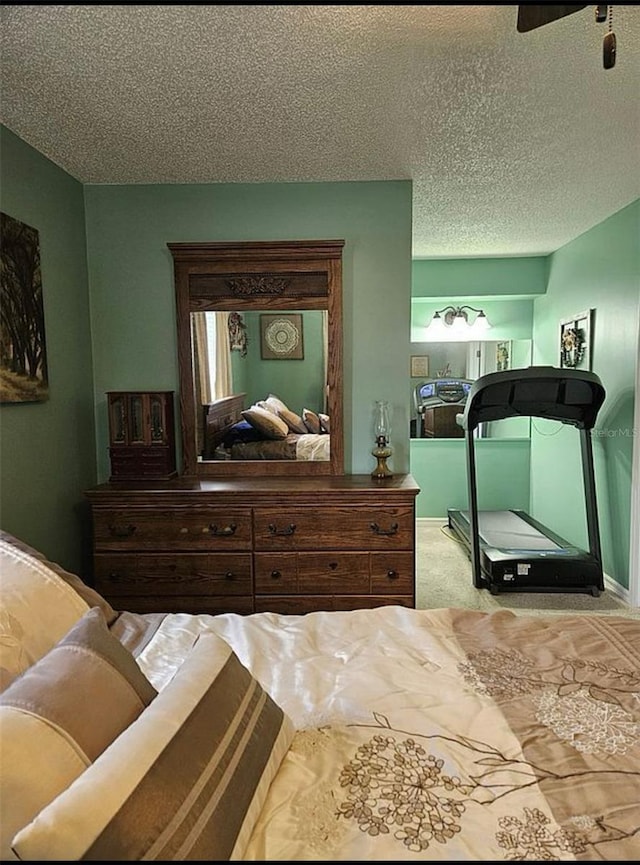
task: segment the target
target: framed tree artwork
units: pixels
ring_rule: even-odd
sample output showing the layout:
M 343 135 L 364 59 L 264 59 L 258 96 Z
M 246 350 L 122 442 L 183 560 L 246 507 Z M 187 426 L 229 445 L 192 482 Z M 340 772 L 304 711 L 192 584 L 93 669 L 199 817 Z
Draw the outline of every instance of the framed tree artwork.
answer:
M 591 370 L 591 341 L 594 310 L 589 309 L 561 320 L 559 331 L 559 364 L 560 368 Z
M 0 403 L 23 403 L 47 400 L 49 395 L 39 240 L 39 234 L 36 229 L 4 213 L 0 213 L 0 288 L 1 292 L 0 315 Z

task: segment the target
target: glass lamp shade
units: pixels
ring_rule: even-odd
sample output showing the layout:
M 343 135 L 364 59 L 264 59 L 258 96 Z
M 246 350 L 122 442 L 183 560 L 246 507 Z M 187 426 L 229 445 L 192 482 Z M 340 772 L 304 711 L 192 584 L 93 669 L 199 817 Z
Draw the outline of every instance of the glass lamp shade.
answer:
M 389 445 L 390 427 L 390 415 L 388 402 L 381 400 L 375 402 L 374 419 L 374 431 L 376 443 L 372 451 L 372 455 L 376 458 L 376 467 L 372 473 L 372 477 L 378 480 L 383 480 L 394 476 L 387 464 L 387 460 L 392 454 L 392 449 Z
M 452 334 L 455 334 L 456 338 L 466 333 L 468 327 L 467 318 L 464 312 L 460 309 L 455 315 L 452 322 L 451 329 Z
M 426 329 L 426 335 L 432 339 L 440 338 L 446 334 L 446 330 L 445 324 L 439 313 L 436 312 Z
M 476 318 L 476 319 L 472 326 L 472 330 L 476 333 L 481 333 L 487 331 L 491 326 L 484 312 L 481 311 Z
M 374 415 L 374 433 L 376 440 L 383 438 L 388 442 L 390 435 L 390 420 L 389 405 L 387 401 L 376 401 Z

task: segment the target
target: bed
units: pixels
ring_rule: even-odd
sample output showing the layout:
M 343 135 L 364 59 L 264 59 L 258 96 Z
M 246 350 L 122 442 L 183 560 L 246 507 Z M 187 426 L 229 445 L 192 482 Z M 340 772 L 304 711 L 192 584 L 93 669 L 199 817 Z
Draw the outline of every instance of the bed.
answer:
M 82 582 L 15 538 L 5 535 L 0 542 L 2 585 L 0 664 L 4 671 L 0 710 L 2 745 L 2 859 L 223 860 L 636 860 L 640 828 L 640 620 L 618 616 L 522 616 L 457 609 L 418 610 L 392 606 L 346 612 L 318 612 L 300 616 L 263 613 L 248 615 L 135 614 L 117 611 Z M 55 676 L 65 686 L 46 693 Z M 93 713 L 94 723 L 80 723 L 82 713 Z
M 330 436 L 327 428 L 322 428 L 318 413 L 304 408 L 300 415 L 288 408 L 281 400 L 271 395 L 251 406 L 244 408 L 245 394 L 238 394 L 216 400 L 203 406 L 204 418 L 204 460 L 273 460 L 328 461 L 330 457 Z

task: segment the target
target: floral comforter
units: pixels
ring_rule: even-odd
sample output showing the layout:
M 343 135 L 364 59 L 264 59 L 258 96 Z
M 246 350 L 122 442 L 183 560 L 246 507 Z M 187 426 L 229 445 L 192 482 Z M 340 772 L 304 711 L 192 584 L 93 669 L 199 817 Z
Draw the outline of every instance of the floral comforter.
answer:
M 619 617 L 577 616 L 532 617 L 454 609 L 416 611 L 394 606 L 368 610 L 288 616 L 265 613 L 248 616 L 166 616 L 138 659 L 158 688 L 169 679 L 201 629 L 212 629 L 223 637 L 295 723 L 298 733 L 273 782 L 245 858 L 259 860 L 636 860 L 640 851 L 640 621 Z

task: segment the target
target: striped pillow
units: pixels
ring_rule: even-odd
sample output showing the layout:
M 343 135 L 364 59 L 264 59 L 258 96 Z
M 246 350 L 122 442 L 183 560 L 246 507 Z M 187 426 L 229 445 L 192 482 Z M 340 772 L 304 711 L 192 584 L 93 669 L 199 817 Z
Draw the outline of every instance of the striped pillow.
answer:
M 196 860 L 241 859 L 265 800 L 270 785 L 293 738 L 293 724 L 240 662 L 228 644 L 212 632 L 200 635 L 191 652 L 172 679 L 139 718 L 64 792 L 13 838 L 13 851 L 22 859 Z
M 0 723 L 2 762 L 2 794 L 0 798 L 0 859 L 6 859 L 13 835 L 33 818 L 71 783 L 138 716 L 157 693 L 145 677 L 131 654 L 108 630 L 101 610 L 96 607 L 88 611 L 53 649 L 13 681 L 0 697 Z

